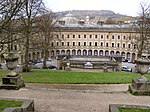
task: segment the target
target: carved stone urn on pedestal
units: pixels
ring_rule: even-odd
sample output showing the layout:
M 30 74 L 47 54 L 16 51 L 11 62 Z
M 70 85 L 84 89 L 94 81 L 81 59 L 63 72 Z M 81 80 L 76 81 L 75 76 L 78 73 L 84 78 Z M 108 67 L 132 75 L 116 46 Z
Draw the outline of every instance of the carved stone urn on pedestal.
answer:
M 148 69 L 150 65 L 150 60 L 146 58 L 139 58 L 136 62 L 137 70 L 139 74 L 140 72 L 141 76 L 138 78 L 132 79 L 132 83 L 129 87 L 129 89 L 132 94 L 139 95 L 150 95 L 150 81 L 143 75 L 146 74 L 148 71 Z
M 2 77 L 2 86 L 1 84 L 0 89 L 20 89 L 20 88 L 25 86 L 24 82 L 21 78 L 21 75 L 20 75 L 13 71 L 14 69 L 17 65 L 18 57 L 13 54 L 9 54 L 9 55 L 5 57 L 6 63 L 7 68 L 10 70 L 13 70 L 11 72 L 6 75 L 7 76 Z

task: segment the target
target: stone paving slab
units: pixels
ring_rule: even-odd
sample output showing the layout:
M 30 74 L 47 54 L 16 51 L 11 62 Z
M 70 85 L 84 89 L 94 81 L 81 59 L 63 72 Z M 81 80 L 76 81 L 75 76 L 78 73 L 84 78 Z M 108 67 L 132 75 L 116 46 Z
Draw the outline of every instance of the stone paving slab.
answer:
M 150 97 L 148 96 L 134 96 L 129 93 L 123 91 L 127 91 L 128 85 L 101 85 L 88 85 L 90 86 L 84 85 L 72 85 L 64 86 L 69 88 L 70 89 L 64 88 L 61 87 L 63 86 L 56 85 L 52 85 L 46 84 L 48 85 L 34 84 L 26 84 L 26 87 L 19 90 L 0 90 L 0 98 L 11 98 L 30 99 L 34 100 L 35 108 L 35 112 L 109 112 L 109 104 L 127 104 L 149 106 L 150 104 Z M 91 92 L 83 92 L 81 88 L 80 91 L 76 86 L 88 88 L 88 90 L 91 90 Z M 103 90 L 110 90 L 113 92 L 106 92 Z M 71 89 L 72 86 L 76 87 L 76 89 Z M 77 91 L 70 91 L 72 90 L 79 90 Z M 100 92 L 95 92 L 97 90 Z M 95 86 L 95 89 L 91 89 L 94 88 Z

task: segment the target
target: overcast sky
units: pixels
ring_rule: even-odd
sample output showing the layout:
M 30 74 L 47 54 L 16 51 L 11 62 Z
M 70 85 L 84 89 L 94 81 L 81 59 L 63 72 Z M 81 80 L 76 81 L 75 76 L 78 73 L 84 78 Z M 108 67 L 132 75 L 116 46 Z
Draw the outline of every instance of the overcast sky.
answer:
M 111 10 L 115 12 L 116 13 L 124 14 L 126 15 L 133 16 L 137 16 L 140 8 L 139 9 L 139 4 L 143 1 L 147 1 L 147 4 L 149 0 L 44 0 L 46 4 L 46 6 L 54 12 L 70 10 Z

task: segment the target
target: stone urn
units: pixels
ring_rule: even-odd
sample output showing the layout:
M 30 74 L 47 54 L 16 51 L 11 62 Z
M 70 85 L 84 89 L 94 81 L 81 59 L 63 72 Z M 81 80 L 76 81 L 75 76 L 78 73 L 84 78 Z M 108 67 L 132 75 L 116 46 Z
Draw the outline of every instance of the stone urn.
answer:
M 150 81 L 143 75 L 148 72 L 148 69 L 150 65 L 150 60 L 145 58 L 139 58 L 136 62 L 137 67 L 137 71 L 142 75 L 138 78 L 136 78 L 132 79 L 132 83 L 133 84 L 129 85 L 129 90 L 132 94 L 137 95 L 146 95 L 150 96 Z
M 17 66 L 18 58 L 19 57 L 14 56 L 8 56 L 4 59 L 6 60 L 6 65 L 9 70 L 15 70 L 13 69 Z
M 143 75 L 147 73 L 150 65 L 150 60 L 146 58 L 140 58 L 136 61 L 137 69 L 137 70 L 141 75 L 138 80 L 141 81 L 148 81 L 148 79 Z
M 6 75 L 7 76 L 2 77 L 2 86 L 1 84 L 0 89 L 16 89 L 16 90 L 20 89 L 20 88 L 25 86 L 25 84 L 23 80 L 22 79 L 21 75 L 20 75 L 17 73 L 13 71 L 16 66 L 17 66 L 18 58 L 17 56 L 13 54 L 9 54 L 9 55 L 5 57 L 6 63 L 7 68 L 12 71 Z

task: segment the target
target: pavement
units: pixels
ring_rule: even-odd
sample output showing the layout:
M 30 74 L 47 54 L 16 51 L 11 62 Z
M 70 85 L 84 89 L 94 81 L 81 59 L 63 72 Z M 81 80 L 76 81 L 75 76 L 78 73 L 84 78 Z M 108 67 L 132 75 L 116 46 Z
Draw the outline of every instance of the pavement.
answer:
M 26 99 L 33 99 L 35 104 L 35 112 L 109 112 L 109 104 L 128 104 L 135 105 L 150 106 L 150 97 L 148 96 L 134 96 L 127 92 L 128 86 L 130 85 L 126 84 L 48 84 L 30 83 L 26 83 L 26 87 L 19 90 L 0 90 L 0 98 L 5 98 Z

